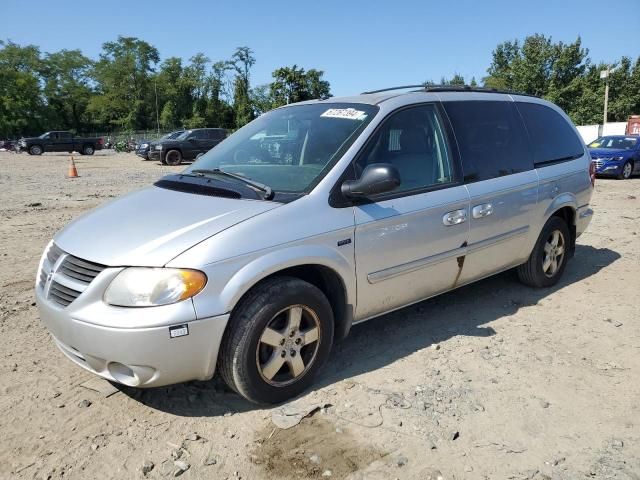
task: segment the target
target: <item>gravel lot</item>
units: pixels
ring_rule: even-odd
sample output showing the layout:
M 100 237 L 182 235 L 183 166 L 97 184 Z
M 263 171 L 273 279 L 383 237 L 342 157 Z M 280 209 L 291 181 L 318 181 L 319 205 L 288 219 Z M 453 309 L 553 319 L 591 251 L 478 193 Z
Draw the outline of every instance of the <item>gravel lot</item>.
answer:
M 77 157 L 79 179 L 66 179 L 68 155 L 45 154 L 41 158 L 0 152 L 0 410 L 0 478 L 160 478 L 181 475 L 184 479 L 217 478 L 484 479 L 640 479 L 640 181 L 598 180 L 592 202 L 596 215 L 558 287 L 538 291 L 521 286 L 511 271 L 353 328 L 349 338 L 337 345 L 316 389 L 288 407 L 300 412 L 319 409 L 290 429 L 278 429 L 271 418 L 281 410 L 255 408 L 214 380 L 143 391 L 124 389 L 100 392 L 95 390 L 111 386 L 72 364 L 59 353 L 40 322 L 32 294 L 39 256 L 54 233 L 76 216 L 116 196 L 148 184 L 165 173 L 181 169 L 143 161 L 131 154 L 98 153 L 94 157 Z

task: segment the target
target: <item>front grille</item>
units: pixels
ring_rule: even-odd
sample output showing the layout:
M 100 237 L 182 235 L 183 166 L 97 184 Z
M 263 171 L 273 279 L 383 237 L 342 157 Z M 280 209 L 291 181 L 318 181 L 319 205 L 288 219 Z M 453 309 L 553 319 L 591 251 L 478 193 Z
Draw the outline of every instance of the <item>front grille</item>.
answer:
M 105 266 L 77 258 L 69 254 L 63 261 L 58 271 L 61 272 L 67 276 L 75 279 L 87 284 L 88 285 L 105 267 Z
M 76 299 L 88 287 L 98 274 L 104 270 L 106 266 L 86 260 L 67 254 L 56 245 L 52 244 L 47 253 L 41 270 L 39 274 L 39 284 L 41 288 L 45 289 L 47 281 L 50 277 L 50 282 L 47 298 L 52 301 L 58 304 L 66 307 Z
M 596 170 L 599 170 L 602 166 L 604 162 L 602 161 L 604 160 L 597 158 L 599 159 L 594 159 L 594 163 L 595 163 Z
M 53 280 L 50 287 L 49 294 L 48 298 L 52 300 L 57 303 L 66 307 L 78 297 L 82 292 L 80 292 L 70 288 L 64 286 L 54 280 Z

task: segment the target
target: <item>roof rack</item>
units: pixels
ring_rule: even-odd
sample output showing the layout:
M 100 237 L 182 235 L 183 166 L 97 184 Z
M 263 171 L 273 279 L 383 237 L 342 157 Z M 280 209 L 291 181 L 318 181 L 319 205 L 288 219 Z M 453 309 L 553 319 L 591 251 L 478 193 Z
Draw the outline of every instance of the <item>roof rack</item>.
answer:
M 423 88 L 426 86 L 423 84 L 418 84 L 416 85 L 409 85 L 394 87 L 362 92 L 362 94 L 372 94 L 384 92 L 389 91 L 404 89 L 413 88 Z
M 510 90 L 503 90 L 494 88 L 480 87 L 474 87 L 467 85 L 430 85 L 420 84 L 418 85 L 409 85 L 382 89 L 364 92 L 361 94 L 371 94 L 411 88 L 415 88 L 419 89 L 411 92 L 466 92 L 489 93 L 495 93 L 515 95 L 534 97 L 538 96 Z

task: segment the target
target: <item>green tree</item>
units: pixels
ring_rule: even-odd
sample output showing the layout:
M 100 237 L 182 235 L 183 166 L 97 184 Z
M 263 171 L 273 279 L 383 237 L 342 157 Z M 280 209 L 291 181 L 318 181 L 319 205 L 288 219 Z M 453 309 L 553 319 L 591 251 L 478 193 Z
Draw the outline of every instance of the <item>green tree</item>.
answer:
M 250 97 L 250 69 L 255 63 L 255 58 L 252 50 L 248 47 L 238 47 L 232 56 L 230 64 L 237 73 L 233 81 L 233 105 L 235 117 L 235 127 L 239 128 L 243 126 L 254 118 L 253 110 L 251 106 Z
M 323 72 L 311 68 L 308 72 L 294 64 L 292 67 L 282 67 L 277 69 L 272 73 L 273 81 L 270 85 L 271 106 L 275 107 L 291 103 L 314 99 L 325 99 L 330 97 L 330 85 L 328 81 L 322 79 Z
M 46 55 L 42 63 L 42 74 L 44 82 L 44 98 L 47 105 L 48 129 L 72 129 L 78 132 L 83 132 L 88 122 L 86 111 L 93 92 L 91 86 L 91 79 L 90 75 L 92 66 L 91 60 L 83 55 L 80 50 L 62 50 L 58 52 Z
M 159 62 L 159 54 L 156 48 L 144 41 L 134 37 L 120 37 L 114 42 L 106 42 L 103 46 L 103 51 L 100 55 L 100 60 L 95 64 L 94 73 L 97 86 L 98 95 L 92 98 L 88 109 L 100 123 L 115 126 L 126 129 L 142 129 L 154 126 L 155 110 L 155 98 L 151 81 L 151 75 L 153 71 L 153 65 Z
M 15 43 L 0 41 L 0 137 L 11 138 L 40 132 L 45 124 L 46 106 L 43 100 L 40 83 L 40 69 L 41 59 L 38 47 L 31 45 L 23 47 Z

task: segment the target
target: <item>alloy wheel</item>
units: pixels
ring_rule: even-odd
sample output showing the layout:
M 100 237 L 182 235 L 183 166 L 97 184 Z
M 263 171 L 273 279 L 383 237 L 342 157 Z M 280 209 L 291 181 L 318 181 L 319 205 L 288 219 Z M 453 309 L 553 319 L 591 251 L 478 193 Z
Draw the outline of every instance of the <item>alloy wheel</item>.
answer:
M 542 269 L 545 275 L 550 278 L 556 274 L 562 265 L 565 254 L 565 240 L 563 234 L 558 230 L 553 230 L 549 236 L 544 246 L 544 255 Z
M 308 307 L 303 305 L 293 305 L 277 313 L 267 324 L 259 340 L 256 353 L 256 361 L 259 372 L 264 381 L 273 386 L 282 387 L 297 381 L 308 371 L 315 361 L 319 346 L 321 333 L 320 322 L 316 313 Z

